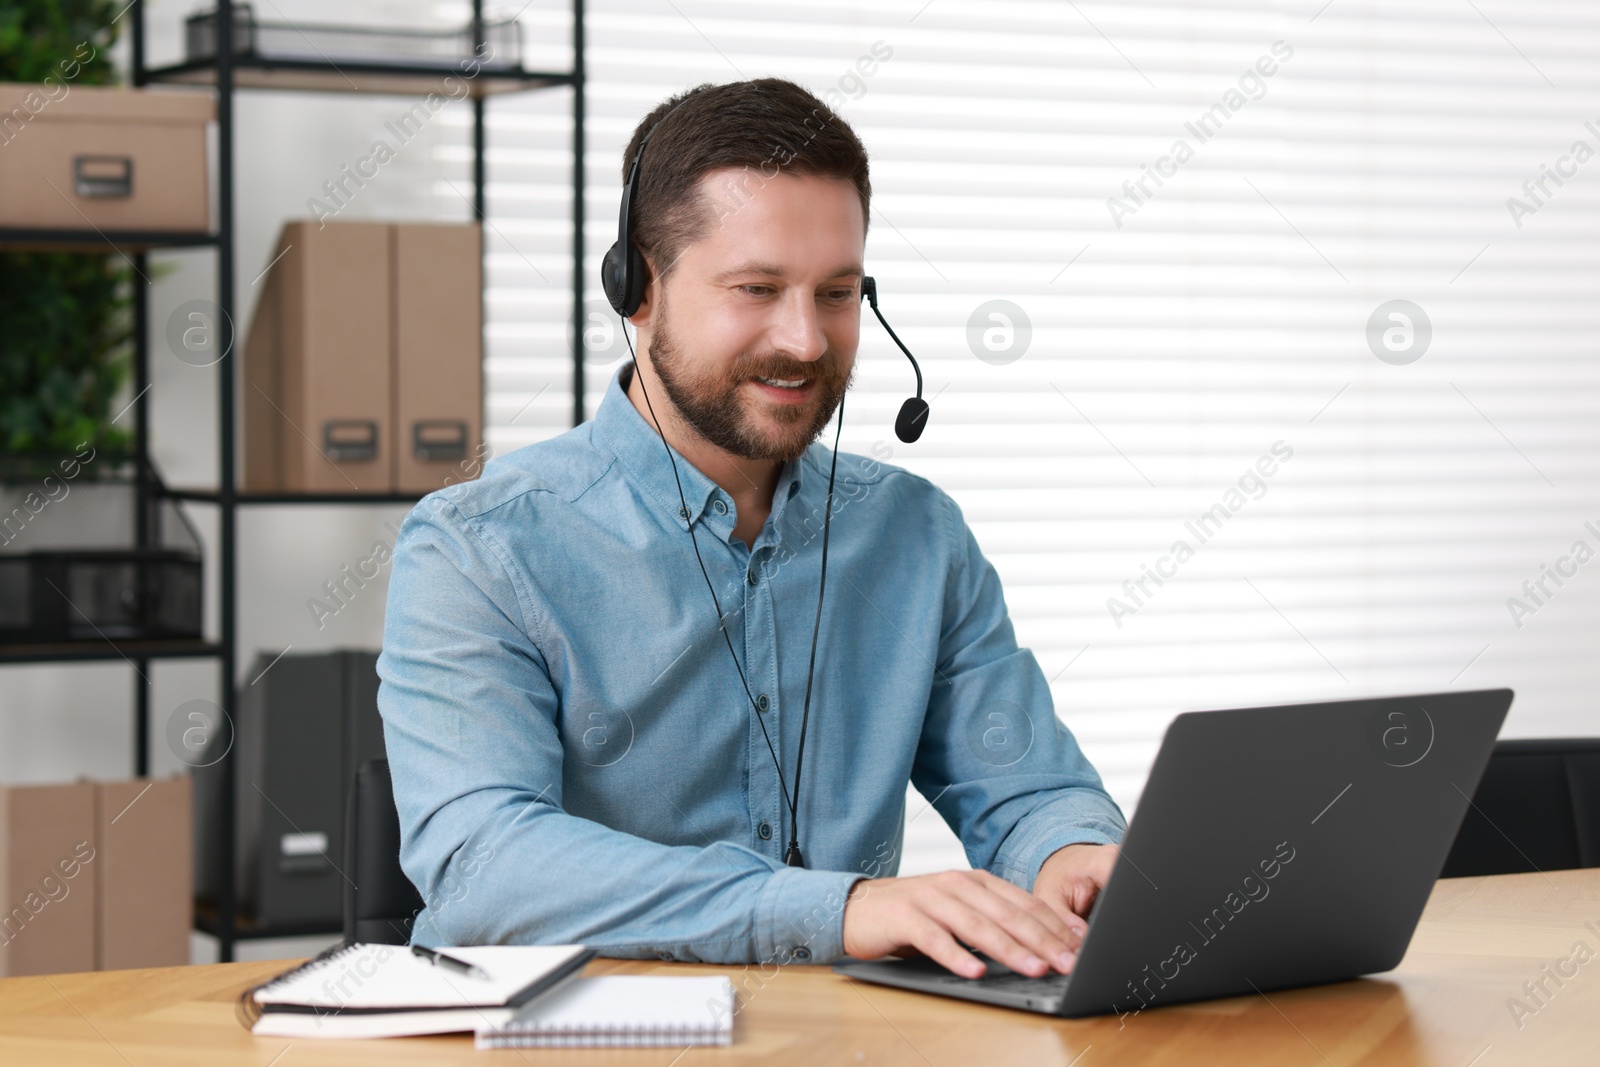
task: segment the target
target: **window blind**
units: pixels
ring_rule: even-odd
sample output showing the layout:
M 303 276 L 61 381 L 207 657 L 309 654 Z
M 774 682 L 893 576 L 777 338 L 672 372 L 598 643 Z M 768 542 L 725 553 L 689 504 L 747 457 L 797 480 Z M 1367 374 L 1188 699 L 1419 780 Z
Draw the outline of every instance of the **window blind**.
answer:
M 638 118 L 665 95 L 695 83 L 779 74 L 828 95 L 873 153 L 874 206 L 866 259 L 891 322 L 922 362 L 933 415 L 920 443 L 902 446 L 890 428 L 913 375 L 873 317 L 864 312 L 858 381 L 842 436 L 848 451 L 879 449 L 953 494 L 1003 581 L 1020 641 L 1036 651 L 1062 716 L 1131 814 L 1165 725 L 1180 710 L 1500 685 L 1518 689 L 1507 735 L 1594 733 L 1600 676 L 1600 366 L 1595 359 L 1600 201 L 1600 9 L 1579 0 L 1358 2 L 771 2 L 756 6 L 694 0 L 599 0 L 589 3 L 588 260 L 594 330 L 585 387 L 591 410 L 626 353 L 598 287 L 598 260 L 614 237 L 621 149 Z M 496 101 L 490 107 L 489 403 L 491 441 L 500 452 L 563 431 L 570 420 L 568 101 L 552 92 Z M 566 9 L 539 0 L 522 13 L 532 62 L 566 63 Z

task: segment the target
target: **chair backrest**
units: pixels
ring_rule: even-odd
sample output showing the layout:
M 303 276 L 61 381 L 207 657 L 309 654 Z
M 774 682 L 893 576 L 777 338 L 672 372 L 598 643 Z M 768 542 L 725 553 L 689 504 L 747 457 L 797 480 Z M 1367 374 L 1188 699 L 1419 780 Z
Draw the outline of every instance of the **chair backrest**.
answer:
M 409 941 L 413 919 L 423 907 L 423 899 L 403 871 L 399 863 L 400 829 L 387 759 L 372 759 L 361 764 L 355 773 L 346 812 L 343 932 L 347 942 L 356 941 L 383 944 L 404 944 Z
M 1441 876 L 1452 877 L 1600 866 L 1600 739 L 1563 739 L 1499 741 L 1468 809 Z

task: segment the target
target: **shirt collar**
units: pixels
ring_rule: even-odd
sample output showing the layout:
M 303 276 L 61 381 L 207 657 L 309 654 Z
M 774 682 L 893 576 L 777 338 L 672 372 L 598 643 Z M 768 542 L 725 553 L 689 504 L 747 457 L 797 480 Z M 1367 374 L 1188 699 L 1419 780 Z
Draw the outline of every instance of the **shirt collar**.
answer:
M 628 477 L 661 520 L 686 530 L 692 522 L 700 522 L 725 541 L 731 538 L 736 518 L 733 499 L 678 451 L 665 443 L 653 425 L 636 409 L 626 393 L 626 384 L 631 380 L 632 363 L 625 363 L 610 383 L 595 415 L 596 432 L 617 458 Z M 782 465 L 768 523 L 773 524 L 780 518 L 784 504 L 801 490 L 804 457 Z M 677 468 L 675 481 L 673 466 L 665 453 L 670 449 Z M 682 503 L 677 488 L 681 479 Z M 688 515 L 681 514 L 686 502 Z

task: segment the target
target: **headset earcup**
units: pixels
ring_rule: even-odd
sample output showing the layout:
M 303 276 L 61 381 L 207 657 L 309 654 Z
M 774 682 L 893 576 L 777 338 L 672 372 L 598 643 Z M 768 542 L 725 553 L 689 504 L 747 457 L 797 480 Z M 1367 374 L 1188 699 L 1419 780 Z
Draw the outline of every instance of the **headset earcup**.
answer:
M 600 273 L 603 291 L 614 310 L 625 316 L 637 308 L 625 310 L 626 302 L 624 291 L 623 260 L 618 243 L 614 242 L 603 257 Z
M 614 310 L 624 317 L 633 315 L 642 303 L 647 286 L 648 268 L 642 255 L 635 246 L 629 246 L 626 265 L 619 244 L 614 242 L 603 258 L 601 268 L 601 278 L 603 291 Z
M 637 311 L 644 299 L 647 290 L 649 278 L 649 269 L 644 258 L 636 245 L 630 243 L 628 250 L 627 307 L 626 314 L 630 315 Z

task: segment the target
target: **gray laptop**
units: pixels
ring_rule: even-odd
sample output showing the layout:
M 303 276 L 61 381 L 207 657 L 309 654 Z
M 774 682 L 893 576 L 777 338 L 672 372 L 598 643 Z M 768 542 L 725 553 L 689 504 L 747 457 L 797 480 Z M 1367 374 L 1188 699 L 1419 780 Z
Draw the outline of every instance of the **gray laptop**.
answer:
M 1433 885 L 1439 876 L 1514 695 L 1506 689 L 1180 714 L 1168 728 L 1110 878 L 1096 901 L 1074 973 L 1030 978 L 991 960 L 983 978 L 965 979 L 924 958 L 840 961 L 833 970 L 865 981 L 1063 1016 L 1126 1014 L 1176 1003 L 1342 980 L 1394 968 L 1403 956 Z

